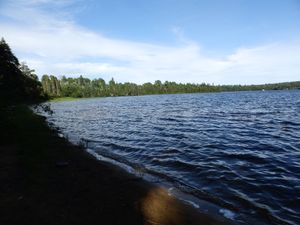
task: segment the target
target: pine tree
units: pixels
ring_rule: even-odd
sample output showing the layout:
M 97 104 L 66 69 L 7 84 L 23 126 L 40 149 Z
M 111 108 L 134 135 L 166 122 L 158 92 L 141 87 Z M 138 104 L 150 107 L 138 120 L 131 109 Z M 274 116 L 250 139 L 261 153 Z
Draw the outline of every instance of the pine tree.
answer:
M 41 83 L 36 79 L 38 77 L 34 77 L 27 76 L 21 71 L 19 62 L 16 56 L 12 52 L 9 46 L 5 41 L 3 37 L 0 42 L 0 99 L 0 103 L 9 104 L 17 101 L 32 100 L 41 98 L 42 94 Z M 28 67 L 26 68 L 30 71 Z
M 6 101 L 8 97 L 12 97 L 15 98 L 23 92 L 24 92 L 24 88 L 23 90 L 22 85 L 21 79 L 22 73 L 19 69 L 19 62 L 18 60 L 12 52 L 10 48 L 3 38 L 2 38 L 0 42 L 0 90 L 1 98 Z

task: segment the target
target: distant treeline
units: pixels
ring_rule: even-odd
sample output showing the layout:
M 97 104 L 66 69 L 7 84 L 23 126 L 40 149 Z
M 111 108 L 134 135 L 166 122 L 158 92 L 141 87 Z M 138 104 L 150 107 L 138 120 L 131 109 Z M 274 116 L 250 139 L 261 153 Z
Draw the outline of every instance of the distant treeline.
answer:
M 256 85 L 213 85 L 204 83 L 200 84 L 196 84 L 186 83 L 187 84 L 166 81 L 162 83 L 159 79 L 153 83 L 145 83 L 140 85 L 133 83 L 126 82 L 124 83 L 116 83 L 113 78 L 107 83 L 102 78 L 91 80 L 82 76 L 75 78 L 66 78 L 64 75 L 60 80 L 55 76 L 44 75 L 42 78 L 42 85 L 45 92 L 51 97 L 89 97 L 112 96 L 131 96 L 155 94 L 164 94 L 187 93 L 212 92 L 237 91 L 271 90 L 292 89 L 300 89 L 300 81 L 270 84 Z

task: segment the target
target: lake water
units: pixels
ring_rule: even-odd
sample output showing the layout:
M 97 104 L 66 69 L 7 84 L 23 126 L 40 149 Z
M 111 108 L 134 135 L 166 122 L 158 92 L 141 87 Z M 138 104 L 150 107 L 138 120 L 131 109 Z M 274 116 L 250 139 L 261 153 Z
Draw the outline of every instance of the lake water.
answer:
M 63 134 L 73 140 L 86 139 L 89 150 L 93 153 L 129 165 L 140 173 L 147 173 L 152 174 L 159 180 L 166 180 L 175 187 L 196 197 L 205 200 L 228 210 L 229 214 L 239 224 L 300 224 L 300 91 L 261 91 L 257 92 L 213 93 L 125 97 L 98 98 L 56 103 L 51 103 L 51 108 L 54 112 L 53 116 L 48 116 L 48 121 L 61 129 Z

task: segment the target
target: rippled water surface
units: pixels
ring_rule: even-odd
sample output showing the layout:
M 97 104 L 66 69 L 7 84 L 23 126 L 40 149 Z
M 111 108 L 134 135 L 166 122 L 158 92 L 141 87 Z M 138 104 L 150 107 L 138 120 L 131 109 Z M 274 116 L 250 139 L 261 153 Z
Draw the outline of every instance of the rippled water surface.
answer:
M 263 91 L 255 92 L 219 93 L 143 96 L 135 97 L 123 97 L 99 98 L 50 104 L 54 114 L 47 119 L 61 129 L 63 133 L 71 139 L 79 139 L 83 138 L 89 140 L 89 148 L 96 153 L 133 165 L 143 171 L 150 171 L 154 174 L 165 178 L 176 186 L 189 192 L 193 195 L 235 212 L 237 222 L 244 224 L 272 224 L 300 224 L 300 91 Z

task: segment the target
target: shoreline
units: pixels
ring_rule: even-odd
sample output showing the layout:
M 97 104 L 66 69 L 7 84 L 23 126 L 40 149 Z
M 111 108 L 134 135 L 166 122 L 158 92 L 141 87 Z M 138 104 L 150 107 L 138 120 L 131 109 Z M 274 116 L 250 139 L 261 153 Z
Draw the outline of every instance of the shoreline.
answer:
M 140 97 L 147 96 L 166 95 L 177 95 L 196 94 L 210 94 L 229 93 L 248 92 L 258 92 L 283 91 L 287 91 L 285 90 L 292 91 L 299 91 L 300 89 L 300 88 L 295 88 L 293 89 L 288 89 L 260 90 L 247 90 L 227 91 L 220 91 L 200 92 L 192 92 L 172 93 L 168 93 L 154 94 L 134 95 L 125 95 L 107 96 L 103 96 L 83 97 L 55 97 L 51 99 L 48 101 L 46 102 L 61 103 L 59 102 L 71 101 L 86 100 L 98 98 L 107 98 L 126 97 Z
M 148 169 L 138 167 L 138 165 L 126 163 L 115 158 L 111 158 L 93 150 L 93 149 L 86 147 L 89 145 L 85 145 L 84 150 L 90 155 L 98 161 L 103 162 L 116 167 L 135 177 L 142 179 L 145 182 L 147 182 L 156 187 L 162 188 L 166 191 L 168 195 L 171 195 L 180 201 L 194 208 L 199 211 L 205 211 L 206 214 L 222 218 L 224 217 L 232 222 L 238 222 L 234 220 L 237 216 L 234 212 L 228 209 L 222 207 L 216 204 L 212 201 L 206 200 L 197 196 L 192 194 L 195 190 L 188 186 L 184 186 L 184 183 L 180 183 L 179 185 L 175 185 L 174 180 L 165 177 L 159 174 Z
M 191 224 L 206 225 L 213 224 L 217 225 L 230 224 L 229 220 L 217 216 L 213 217 L 190 206 L 170 195 L 167 190 L 148 182 L 121 169 L 114 165 L 96 159 L 81 147 L 73 145 L 64 138 L 58 136 L 57 132 L 49 128 L 44 117 L 36 115 L 26 106 L 18 106 L 1 111 L 0 166 L 2 165 L 0 176 L 2 185 L 0 189 L 0 207 L 4 210 L 0 211 L 0 224 L 26 224 L 30 225 L 41 224 L 133 224 Z

